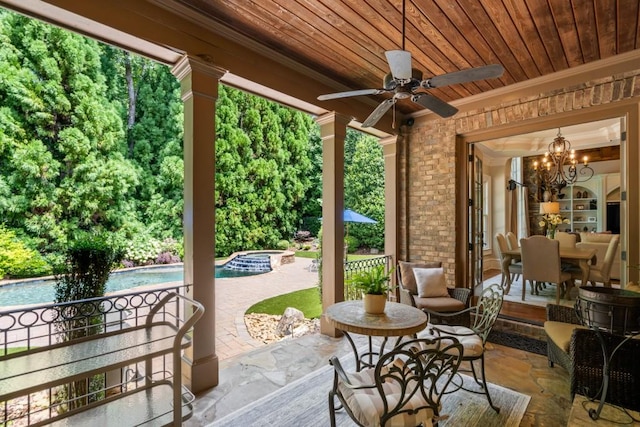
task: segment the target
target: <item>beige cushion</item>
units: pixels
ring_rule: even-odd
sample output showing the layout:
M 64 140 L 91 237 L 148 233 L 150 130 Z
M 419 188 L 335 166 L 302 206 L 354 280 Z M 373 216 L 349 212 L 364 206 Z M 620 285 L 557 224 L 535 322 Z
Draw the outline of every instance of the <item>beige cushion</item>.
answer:
M 547 335 L 554 343 L 558 347 L 568 354 L 571 337 L 572 334 L 575 329 L 588 329 L 587 327 L 580 325 L 555 321 L 544 321 L 544 330 Z
M 449 296 L 447 297 L 443 297 L 421 298 L 418 297 L 414 298 L 415 303 L 417 308 L 422 309 L 426 308 L 438 312 L 455 312 L 464 310 L 466 308 L 463 302 L 455 298 Z
M 482 355 L 484 348 L 482 340 L 474 331 L 469 328 L 463 326 L 447 325 L 434 325 L 428 324 L 426 328 L 423 332 L 418 333 L 418 338 L 427 337 L 444 337 L 451 336 L 456 338 L 463 346 L 463 357 L 468 358 L 474 358 L 479 357 Z M 450 345 L 454 342 L 446 340 L 442 340 L 441 345 Z
M 401 278 L 403 287 L 409 291 L 413 296 L 418 294 L 417 286 L 413 272 L 413 268 L 434 268 L 441 267 L 441 262 L 419 263 L 411 262 L 399 261 L 400 276 Z
M 384 411 L 383 401 L 376 387 L 355 390 L 345 386 L 341 381 L 338 386 L 354 415 L 362 425 L 373 426 L 380 426 L 380 417 Z M 432 408 L 423 408 L 415 414 L 403 413 L 388 420 L 386 426 L 400 427 L 422 425 L 426 427 L 431 427 L 434 414 Z M 395 381 L 385 381 L 383 385 L 383 390 L 390 407 L 394 407 L 401 400 L 401 389 Z M 352 385 L 375 385 L 375 369 L 372 368 L 348 375 Z M 416 393 L 405 406 L 415 408 L 428 404 L 421 393 Z
M 629 291 L 634 292 L 640 293 L 640 285 L 636 284 L 635 284 L 632 282 L 631 282 L 627 284 L 624 289 Z
M 413 271 L 416 280 L 418 293 L 418 298 L 449 297 L 446 285 L 446 282 L 443 268 L 414 268 Z

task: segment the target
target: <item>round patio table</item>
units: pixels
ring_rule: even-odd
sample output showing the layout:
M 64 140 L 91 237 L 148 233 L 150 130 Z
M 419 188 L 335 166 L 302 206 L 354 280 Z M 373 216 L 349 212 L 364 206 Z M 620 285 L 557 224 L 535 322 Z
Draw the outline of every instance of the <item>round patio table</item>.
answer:
M 377 315 L 365 313 L 362 300 L 340 302 L 329 306 L 324 314 L 327 321 L 334 327 L 342 331 L 347 338 L 352 348 L 356 361 L 356 370 L 360 371 L 363 367 L 371 367 L 375 366 L 374 357 L 384 353 L 384 348 L 389 337 L 397 337 L 396 345 L 403 336 L 412 336 L 426 327 L 428 319 L 427 315 L 421 310 L 406 304 L 387 302 L 384 313 Z M 360 354 L 352 338 L 349 333 L 365 335 L 368 337 L 368 350 Z M 373 336 L 384 337 L 379 350 L 374 352 L 372 340 Z

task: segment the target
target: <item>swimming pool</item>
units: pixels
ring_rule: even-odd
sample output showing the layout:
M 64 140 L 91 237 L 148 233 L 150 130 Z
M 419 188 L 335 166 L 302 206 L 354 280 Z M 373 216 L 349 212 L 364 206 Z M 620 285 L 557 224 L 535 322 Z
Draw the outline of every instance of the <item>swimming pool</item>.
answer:
M 160 266 L 119 271 L 112 273 L 106 287 L 106 293 L 124 290 L 146 285 L 160 284 L 183 281 L 183 265 Z M 36 280 L 19 282 L 0 286 L 0 307 L 51 303 L 55 298 L 55 284 L 53 280 Z M 226 269 L 222 266 L 215 266 L 215 278 L 244 277 L 250 275 L 261 274 L 266 271 L 243 271 Z

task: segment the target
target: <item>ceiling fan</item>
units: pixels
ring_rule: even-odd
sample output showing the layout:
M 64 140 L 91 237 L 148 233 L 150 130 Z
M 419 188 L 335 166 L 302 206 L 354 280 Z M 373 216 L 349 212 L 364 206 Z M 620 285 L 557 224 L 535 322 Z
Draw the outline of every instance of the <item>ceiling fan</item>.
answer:
M 457 71 L 425 79 L 421 71 L 411 67 L 411 53 L 405 50 L 405 0 L 402 1 L 402 50 L 392 50 L 384 52 L 391 72 L 383 78 L 383 87 L 378 89 L 363 89 L 320 95 L 317 99 L 321 101 L 348 97 L 368 95 L 379 95 L 385 93 L 393 93 L 392 97 L 382 102 L 367 118 L 362 124 L 362 128 L 374 126 L 391 107 L 395 105 L 398 100 L 409 99 L 413 102 L 431 110 L 442 117 L 449 117 L 457 113 L 458 109 L 425 91 L 429 89 L 491 78 L 497 78 L 501 76 L 504 70 L 501 65 L 495 64 Z

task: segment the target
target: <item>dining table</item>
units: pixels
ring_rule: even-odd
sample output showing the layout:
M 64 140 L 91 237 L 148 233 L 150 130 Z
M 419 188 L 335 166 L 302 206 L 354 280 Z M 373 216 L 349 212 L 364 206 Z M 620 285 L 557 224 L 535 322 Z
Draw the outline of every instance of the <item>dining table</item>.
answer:
M 597 251 L 591 248 L 585 248 L 565 246 L 560 246 L 559 251 L 561 262 L 573 263 L 578 265 L 581 271 L 581 284 L 586 286 L 590 271 L 590 264 L 595 265 L 597 261 L 596 255 Z M 508 267 L 512 261 L 521 259 L 521 253 L 520 248 L 516 248 L 512 249 L 508 249 L 503 252 L 503 271 L 508 271 Z M 511 275 L 507 275 L 507 293 L 511 286 L 512 280 Z
M 385 311 L 381 314 L 369 314 L 364 309 L 363 300 L 351 300 L 336 303 L 328 307 L 323 315 L 330 325 L 344 333 L 353 351 L 356 362 L 356 370 L 360 371 L 363 367 L 375 367 L 375 359 L 384 353 L 384 349 L 389 337 L 397 337 L 396 346 L 404 336 L 413 336 L 427 327 L 428 317 L 423 311 L 415 307 L 405 304 L 387 301 L 385 305 Z M 369 348 L 360 352 L 351 334 L 367 335 Z M 372 337 L 382 337 L 383 339 L 378 350 L 374 350 Z

